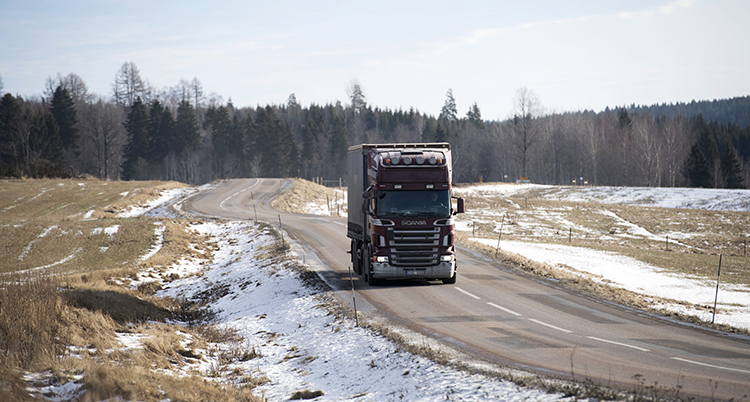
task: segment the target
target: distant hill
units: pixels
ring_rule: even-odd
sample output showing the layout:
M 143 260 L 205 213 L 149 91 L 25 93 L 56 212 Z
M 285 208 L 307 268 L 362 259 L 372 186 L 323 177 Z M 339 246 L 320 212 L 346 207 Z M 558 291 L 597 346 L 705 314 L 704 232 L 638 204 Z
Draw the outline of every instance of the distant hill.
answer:
M 732 123 L 742 127 L 750 126 L 750 96 L 708 101 L 693 101 L 688 103 L 665 104 L 646 106 L 639 106 L 633 105 L 626 107 L 629 112 L 645 113 L 646 111 L 653 116 L 665 115 L 671 118 L 681 115 L 689 118 L 701 114 L 707 122 L 717 121 L 724 124 L 728 123 Z

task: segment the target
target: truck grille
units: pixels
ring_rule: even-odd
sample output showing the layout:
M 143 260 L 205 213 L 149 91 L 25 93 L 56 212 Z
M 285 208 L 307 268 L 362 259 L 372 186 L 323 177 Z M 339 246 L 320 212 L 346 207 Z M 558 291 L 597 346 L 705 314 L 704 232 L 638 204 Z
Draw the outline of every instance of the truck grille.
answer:
M 440 237 L 439 228 L 421 228 L 417 229 L 405 228 L 391 230 L 394 233 L 389 238 L 389 245 L 391 248 L 391 263 L 396 266 L 414 267 L 438 265 L 438 248 Z

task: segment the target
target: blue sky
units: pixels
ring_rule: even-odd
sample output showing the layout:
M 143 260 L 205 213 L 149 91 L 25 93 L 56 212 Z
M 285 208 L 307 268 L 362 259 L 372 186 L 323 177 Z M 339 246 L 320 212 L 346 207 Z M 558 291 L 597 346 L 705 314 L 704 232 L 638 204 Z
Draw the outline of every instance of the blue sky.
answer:
M 382 108 L 412 108 L 438 115 L 450 87 L 462 116 L 475 101 L 486 119 L 503 119 L 511 113 L 513 96 L 518 88 L 527 87 L 536 93 L 547 111 L 599 110 L 614 106 L 713 99 L 750 95 L 750 0 L 623 1 L 543 0 L 521 1 L 266 1 L 68 1 L 0 0 L 0 69 L 5 91 L 25 96 L 41 95 L 47 77 L 77 73 L 95 94 L 108 95 L 116 73 L 124 62 L 135 62 L 146 80 L 158 88 L 176 85 L 182 79 L 198 77 L 207 93 L 214 92 L 242 107 L 285 102 L 292 92 L 302 105 L 347 101 L 346 86 L 355 79 L 363 87 L 368 104 Z

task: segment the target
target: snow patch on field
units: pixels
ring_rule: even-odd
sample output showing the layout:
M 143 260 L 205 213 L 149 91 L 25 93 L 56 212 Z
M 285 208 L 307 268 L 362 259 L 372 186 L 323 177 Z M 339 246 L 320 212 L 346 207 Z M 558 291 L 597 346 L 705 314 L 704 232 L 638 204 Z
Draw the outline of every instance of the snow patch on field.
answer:
M 179 215 L 176 210 L 173 212 L 169 210 L 175 203 L 196 192 L 204 187 L 190 187 L 162 190 L 157 198 L 141 205 L 133 205 L 126 211 L 119 213 L 117 216 L 121 218 L 132 218 L 144 215 L 159 217 L 174 217 Z M 128 193 L 122 193 L 126 195 Z
M 490 196 L 519 197 L 533 192 L 536 197 L 547 200 L 553 200 L 577 202 L 593 202 L 607 204 L 627 205 L 653 207 L 716 210 L 727 211 L 750 211 L 750 190 L 682 188 L 644 187 L 611 187 L 605 186 L 587 187 L 539 185 L 535 184 L 487 184 L 467 187 L 455 188 L 454 193 L 459 196 L 469 196 L 473 195 Z
M 716 293 L 716 283 L 668 273 L 653 266 L 628 257 L 609 252 L 556 244 L 534 243 L 514 241 L 500 241 L 500 249 L 580 275 L 584 271 L 590 279 L 649 296 L 655 296 L 689 303 L 696 306 L 713 306 Z M 740 328 L 750 329 L 750 287 L 728 284 L 720 284 L 716 322 Z M 712 313 L 704 308 L 690 308 L 676 304 L 661 306 L 670 311 L 682 312 L 710 321 Z M 493 247 L 497 247 L 498 240 L 472 238 L 471 240 Z
M 52 225 L 44 230 L 37 238 L 33 240 L 27 245 L 19 256 L 17 260 L 22 261 L 31 251 L 35 242 L 39 239 L 43 238 L 50 234 L 52 230 L 58 229 L 58 225 Z

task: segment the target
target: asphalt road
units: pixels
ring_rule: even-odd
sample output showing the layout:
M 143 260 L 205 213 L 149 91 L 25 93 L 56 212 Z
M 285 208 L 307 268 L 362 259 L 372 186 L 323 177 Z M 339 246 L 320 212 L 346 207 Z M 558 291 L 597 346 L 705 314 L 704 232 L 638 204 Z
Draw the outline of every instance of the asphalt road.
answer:
M 634 390 L 655 386 L 661 394 L 692 396 L 702 399 L 747 400 L 750 395 L 750 338 L 735 336 L 678 323 L 591 297 L 557 286 L 554 281 L 537 278 L 459 249 L 457 283 L 453 285 L 423 281 L 400 281 L 373 288 L 355 277 L 358 310 L 389 319 L 411 329 L 437 338 L 483 360 L 562 378 L 589 379 L 600 384 L 618 384 Z M 337 290 L 351 290 L 346 219 L 281 213 L 270 208 L 268 202 L 291 183 L 281 179 L 238 179 L 194 196 L 183 207 L 193 213 L 232 219 L 258 219 L 277 224 L 281 221 L 284 229 L 300 246 L 303 257 Z

